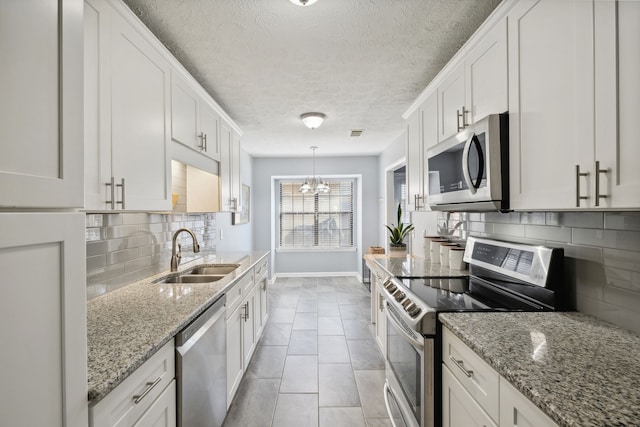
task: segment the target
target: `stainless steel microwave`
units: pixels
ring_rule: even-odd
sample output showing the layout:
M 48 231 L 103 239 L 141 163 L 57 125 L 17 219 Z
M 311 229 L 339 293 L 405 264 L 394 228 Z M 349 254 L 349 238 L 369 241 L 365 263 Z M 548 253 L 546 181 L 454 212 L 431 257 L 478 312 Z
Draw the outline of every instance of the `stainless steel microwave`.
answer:
M 455 211 L 509 211 L 508 126 L 508 113 L 487 116 L 466 129 L 427 150 L 426 154 L 428 170 L 427 201 L 432 210 Z

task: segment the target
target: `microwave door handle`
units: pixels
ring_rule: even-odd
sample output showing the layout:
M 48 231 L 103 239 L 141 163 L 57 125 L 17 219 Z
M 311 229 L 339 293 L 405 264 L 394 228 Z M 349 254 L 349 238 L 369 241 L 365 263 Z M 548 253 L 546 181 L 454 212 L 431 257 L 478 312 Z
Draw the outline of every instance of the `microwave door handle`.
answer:
M 467 140 L 464 146 L 462 157 L 462 168 L 464 179 L 471 194 L 475 194 L 477 189 L 473 183 L 471 178 L 469 164 L 468 160 L 469 160 L 470 147 L 476 134 L 472 133 Z
M 465 144 L 462 157 L 462 167 L 465 181 L 471 194 L 475 194 L 481 183 L 484 172 L 484 154 L 480 143 L 475 133 L 473 133 L 469 138 Z M 471 175 L 469 164 L 470 148 L 472 144 L 475 144 L 478 154 L 479 166 L 477 175 L 474 182 Z

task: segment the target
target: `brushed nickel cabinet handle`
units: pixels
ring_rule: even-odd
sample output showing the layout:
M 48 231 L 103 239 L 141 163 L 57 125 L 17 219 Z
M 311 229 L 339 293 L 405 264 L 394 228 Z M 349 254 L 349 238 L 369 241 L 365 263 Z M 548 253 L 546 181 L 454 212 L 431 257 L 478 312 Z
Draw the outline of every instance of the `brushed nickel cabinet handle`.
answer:
M 471 112 L 470 111 L 469 109 L 468 111 L 464 105 L 462 108 L 462 129 L 463 129 L 469 126 L 470 123 L 467 122 L 467 114 Z
M 384 299 L 382 294 L 379 294 L 379 309 L 380 311 L 384 311 Z
M 473 374 L 473 372 L 474 371 L 465 369 L 463 365 L 464 362 L 461 360 L 456 360 L 451 354 L 450 358 L 453 362 L 459 369 L 463 371 L 463 372 L 467 377 L 471 377 Z
M 106 183 L 105 185 L 109 187 L 110 187 L 111 199 L 105 202 L 108 204 L 111 204 L 111 210 L 115 209 L 115 180 L 113 176 L 110 178 L 110 182 Z
M 206 151 L 206 135 L 204 132 L 200 132 L 200 134 L 196 137 L 198 138 L 202 141 L 201 142 L 198 146 L 201 150 L 202 151 Z
M 587 200 L 589 196 L 581 196 L 580 193 L 580 177 L 586 177 L 590 174 L 587 172 L 580 172 L 580 165 L 576 165 L 576 207 L 580 207 L 580 201 L 583 200 Z
M 456 110 L 457 118 L 457 132 L 460 132 L 464 127 L 460 125 L 460 119 L 461 119 L 463 115 L 460 111 L 461 110 Z
M 147 382 L 146 385 L 147 386 L 143 392 L 139 395 L 134 395 L 132 398 L 134 399 L 134 403 L 137 404 L 144 399 L 151 390 L 161 381 L 161 377 L 158 377 L 157 379 L 152 382 Z
M 122 209 L 126 209 L 125 204 L 125 180 L 123 177 L 121 180 L 121 183 L 116 185 L 116 187 L 121 187 L 121 192 L 122 198 L 121 196 L 121 201 L 117 201 L 116 203 L 121 205 Z
M 607 174 L 609 169 L 600 169 L 600 162 L 596 160 L 595 165 L 595 206 L 598 207 L 599 205 L 600 199 L 606 199 L 608 195 L 600 194 L 600 174 Z

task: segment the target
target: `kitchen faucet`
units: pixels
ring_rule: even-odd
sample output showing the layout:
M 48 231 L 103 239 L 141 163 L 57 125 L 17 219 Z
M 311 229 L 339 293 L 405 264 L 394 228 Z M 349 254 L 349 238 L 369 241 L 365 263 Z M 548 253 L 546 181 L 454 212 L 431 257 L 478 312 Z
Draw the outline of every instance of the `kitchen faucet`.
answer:
M 186 232 L 190 234 L 192 238 L 193 244 L 193 249 L 194 253 L 199 253 L 200 249 L 196 236 L 190 229 L 186 228 L 179 228 L 174 234 L 172 240 L 172 247 L 171 268 L 171 272 L 176 271 L 180 263 L 181 257 L 181 244 L 177 242 L 178 235 L 182 232 Z

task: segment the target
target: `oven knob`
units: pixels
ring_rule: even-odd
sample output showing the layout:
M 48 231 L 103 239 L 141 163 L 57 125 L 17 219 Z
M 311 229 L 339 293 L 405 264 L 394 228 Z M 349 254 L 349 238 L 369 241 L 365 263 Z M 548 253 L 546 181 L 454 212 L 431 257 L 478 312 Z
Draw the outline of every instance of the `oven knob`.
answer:
M 397 288 L 396 284 L 390 283 L 388 285 L 387 283 L 386 289 L 391 293 L 393 293 Z
M 406 296 L 405 293 L 399 290 L 393 294 L 394 298 L 399 302 Z
M 410 317 L 414 318 L 417 317 L 420 312 L 420 308 L 414 305 L 414 306 L 408 309 L 407 311 L 410 316 Z

